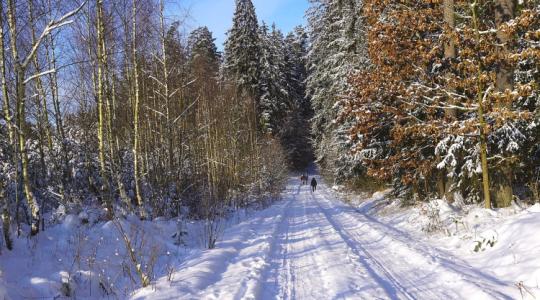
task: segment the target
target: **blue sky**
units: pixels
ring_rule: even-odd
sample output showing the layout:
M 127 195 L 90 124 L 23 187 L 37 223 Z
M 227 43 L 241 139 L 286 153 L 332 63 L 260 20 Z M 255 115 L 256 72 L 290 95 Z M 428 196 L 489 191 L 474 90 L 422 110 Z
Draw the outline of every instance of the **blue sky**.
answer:
M 207 26 L 213 33 L 219 49 L 223 49 L 222 45 L 226 38 L 226 32 L 231 26 L 233 16 L 235 7 L 235 0 L 170 0 L 168 7 L 169 14 L 178 14 L 181 6 L 184 9 L 188 9 L 191 17 L 187 21 L 188 28 L 191 29 L 201 26 Z M 309 5 L 307 0 L 252 0 L 255 7 L 259 22 L 263 20 L 269 24 L 276 23 L 277 27 L 286 33 L 298 25 L 305 24 L 304 14 Z

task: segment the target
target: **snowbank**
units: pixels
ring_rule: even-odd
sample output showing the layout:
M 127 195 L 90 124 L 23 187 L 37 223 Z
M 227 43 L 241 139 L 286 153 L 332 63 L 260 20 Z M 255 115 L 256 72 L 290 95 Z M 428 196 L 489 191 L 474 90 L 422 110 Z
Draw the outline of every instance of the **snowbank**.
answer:
M 472 266 L 487 272 L 508 283 L 518 290 L 524 299 L 538 299 L 540 295 L 540 236 L 537 231 L 540 226 L 540 203 L 527 208 L 522 208 L 515 205 L 509 208 L 489 210 L 476 205 L 451 205 L 442 200 L 436 200 L 413 207 L 402 208 L 399 201 L 389 201 L 385 192 L 378 194 L 367 200 L 356 199 L 356 206 L 359 211 L 374 215 L 382 222 L 409 233 L 413 236 L 464 259 Z
M 169 268 L 177 267 L 184 258 L 191 252 L 190 247 L 175 245 L 172 236 L 176 231 L 176 221 L 166 221 L 142 222 L 133 216 L 119 222 L 87 223 L 87 215 L 66 215 L 60 223 L 49 228 L 34 238 L 16 238 L 13 251 L 4 250 L 0 257 L 0 299 L 50 299 L 69 296 L 78 299 L 96 299 L 110 296 L 114 298 L 127 298 L 132 291 L 140 286 L 138 279 L 118 227 L 122 228 L 131 239 L 133 249 L 140 257 L 141 267 L 155 277 L 164 276 Z M 194 240 L 189 246 L 194 246 Z

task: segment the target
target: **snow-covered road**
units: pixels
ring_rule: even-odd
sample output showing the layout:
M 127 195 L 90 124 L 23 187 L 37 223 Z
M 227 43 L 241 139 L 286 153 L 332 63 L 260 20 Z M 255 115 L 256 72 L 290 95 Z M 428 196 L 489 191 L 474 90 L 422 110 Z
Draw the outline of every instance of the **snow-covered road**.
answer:
M 300 186 L 297 178 L 291 178 L 284 194 L 284 200 L 226 231 L 216 250 L 207 251 L 190 258 L 174 275 L 170 283 L 165 279 L 159 280 L 154 288 L 142 290 L 134 295 L 135 299 L 309 299 L 513 299 L 519 296 L 511 283 L 505 282 L 471 266 L 462 259 L 419 240 L 405 232 L 401 231 L 339 201 L 320 178 L 318 191 L 312 193 L 308 185 Z

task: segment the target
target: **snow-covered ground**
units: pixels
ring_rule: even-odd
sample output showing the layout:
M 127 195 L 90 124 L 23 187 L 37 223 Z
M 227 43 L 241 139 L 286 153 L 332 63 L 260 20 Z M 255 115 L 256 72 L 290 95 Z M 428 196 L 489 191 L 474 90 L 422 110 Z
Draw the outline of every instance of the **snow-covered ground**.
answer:
M 441 201 L 413 209 L 400 209 L 394 205 L 384 206 L 385 197 L 375 197 L 364 202 L 357 209 L 336 199 L 335 193 L 322 182 L 316 193 L 311 193 L 308 186 L 299 186 L 296 179 L 291 179 L 283 201 L 240 225 L 230 229 L 216 251 L 203 252 L 189 260 L 178 272 L 172 282 L 163 278 L 153 287 L 138 291 L 133 297 L 140 299 L 323 299 L 516 299 L 540 296 L 537 282 L 540 281 L 540 239 L 533 234 L 540 223 L 539 206 L 517 213 L 515 208 L 493 212 L 475 208 L 459 220 L 459 213 Z M 484 230 L 496 239 L 493 247 L 483 245 L 487 249 L 474 252 L 475 241 L 483 236 Z M 432 222 L 440 231 L 427 235 L 421 230 Z M 440 219 L 433 221 L 433 211 L 437 211 Z
M 523 210 L 517 207 L 494 211 L 489 211 L 475 206 L 458 209 L 439 200 L 407 210 L 389 202 L 383 194 L 347 204 L 338 199 L 334 190 L 326 186 L 320 177 L 318 190 L 312 194 L 308 186 L 300 186 L 298 178 L 291 178 L 281 201 L 264 210 L 253 213 L 238 224 L 226 229 L 215 250 L 203 250 L 198 247 L 197 224 L 191 224 L 188 228 L 190 235 L 187 246 L 176 246 L 171 236 L 177 230 L 174 222 L 145 222 L 129 219 L 121 224 L 134 235 L 145 236 L 143 245 L 136 245 L 146 264 L 157 258 L 154 268 L 155 279 L 149 287 L 136 290 L 135 280 L 129 278 L 130 262 L 115 224 L 107 223 L 88 226 L 75 217 L 69 217 L 62 223 L 41 234 L 37 241 L 17 240 L 16 251 L 0 254 L 0 298 L 19 299 L 39 297 L 50 298 L 61 294 L 62 282 L 69 282 L 77 299 L 93 299 L 97 297 L 143 299 L 520 299 L 536 299 L 540 297 L 540 234 L 540 205 Z

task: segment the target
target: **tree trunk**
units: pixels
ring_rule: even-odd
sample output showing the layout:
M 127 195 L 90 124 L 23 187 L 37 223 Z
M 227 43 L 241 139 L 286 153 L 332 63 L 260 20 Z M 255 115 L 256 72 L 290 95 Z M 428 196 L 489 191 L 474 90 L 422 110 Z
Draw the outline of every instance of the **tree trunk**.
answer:
M 452 204 L 454 201 L 454 193 L 452 189 L 453 182 L 453 178 L 447 176 L 446 170 L 442 170 L 439 175 L 437 179 L 437 183 L 440 197 L 447 200 L 446 201 Z M 443 6 L 444 20 L 450 30 L 454 30 L 455 26 L 455 5 L 454 0 L 443 0 Z M 456 51 L 455 44 L 452 40 L 444 45 L 444 55 L 445 59 L 452 59 L 456 57 Z M 445 112 L 446 117 L 451 119 L 455 119 L 457 114 L 456 109 L 446 109 Z M 456 100 L 450 97 L 448 101 L 451 105 L 455 104 Z
M 40 212 L 39 205 L 34 196 L 32 191 L 30 178 L 28 170 L 28 156 L 26 146 L 26 108 L 25 81 L 26 67 L 21 63 L 18 51 L 16 39 L 17 35 L 15 4 L 12 0 L 8 0 L 8 23 L 10 31 L 11 50 L 12 54 L 15 74 L 15 84 L 16 88 L 15 92 L 16 100 L 18 143 L 21 162 L 21 168 L 23 179 L 23 188 L 29 208 L 31 217 L 31 236 L 35 235 L 39 232 Z
M 120 173 L 121 166 L 120 151 L 118 140 L 118 135 L 113 129 L 113 121 L 115 118 L 115 112 L 116 92 L 115 87 L 116 79 L 114 75 L 113 75 L 111 83 L 110 96 L 111 94 L 111 103 L 107 103 L 107 113 L 108 135 L 108 140 L 112 164 L 112 173 L 115 179 L 120 198 L 124 204 L 126 209 L 131 210 L 131 201 L 127 195 L 125 187 L 122 181 L 122 177 Z M 107 78 L 109 72 L 107 69 Z
M 14 135 L 11 117 L 10 103 L 9 95 L 7 90 L 6 77 L 5 56 L 4 25 L 3 4 L 0 4 L 0 68 L 3 102 L 4 118 L 7 126 L 10 146 L 14 146 Z M 10 229 L 11 219 L 9 209 L 9 201 L 7 197 L 5 197 L 5 183 L 3 178 L 0 178 L 0 202 L 2 213 L 1 215 L 2 221 L 3 234 L 7 249 L 12 251 L 12 241 L 10 235 Z
M 1 215 L 2 221 L 3 235 L 7 250 L 12 250 L 13 246 L 10 234 L 10 227 L 11 219 L 9 209 L 9 204 L 8 200 L 5 196 L 5 183 L 3 178 L 0 178 L 0 195 Z
M 136 0 L 132 0 L 132 22 L 133 26 L 132 31 L 132 45 L 134 85 L 134 113 L 133 117 L 134 121 L 133 152 L 134 176 L 136 201 L 139 208 L 140 216 L 142 219 L 146 218 L 143 199 L 141 193 L 139 165 L 139 143 L 140 145 L 139 136 L 139 117 L 140 95 L 139 81 L 138 64 L 137 54 L 136 33 L 137 26 L 136 17 Z
M 449 28 L 453 30 L 455 27 L 455 9 L 454 0 L 444 0 L 443 3 L 444 18 L 445 22 Z M 444 54 L 445 58 L 454 58 L 456 55 L 456 51 L 455 46 L 453 41 L 450 41 L 444 45 Z
M 26 145 L 26 129 L 27 131 L 26 118 L 25 88 L 24 81 L 24 69 L 19 68 L 16 72 L 16 88 L 17 110 L 18 139 L 19 143 L 19 150 L 21 162 L 23 181 L 23 187 L 27 202 L 29 207 L 31 219 L 31 235 L 35 235 L 39 232 L 40 218 L 40 207 L 33 194 L 31 185 L 31 181 L 29 173 L 29 166 L 28 155 Z
M 499 30 L 502 25 L 515 17 L 516 5 L 516 1 L 512 0 L 495 0 L 495 24 L 497 28 L 497 38 L 502 47 L 500 50 L 502 56 L 508 51 L 508 43 L 512 41 L 512 36 Z M 495 200 L 497 207 L 506 207 L 510 205 L 513 198 L 513 191 L 512 166 L 504 162 L 500 167 L 501 178 L 497 178 L 496 183 L 495 196 Z M 514 71 L 511 66 L 510 67 L 504 58 L 497 69 L 496 78 L 496 86 L 497 91 L 502 92 L 513 89 L 513 81 Z
M 10 100 L 7 87 L 6 76 L 6 68 L 5 43 L 4 24 L 4 20 L 3 3 L 0 6 L 0 70 L 2 78 L 1 79 L 2 90 L 3 102 L 3 106 L 4 118 L 7 126 L 10 145 L 15 145 L 15 136 L 12 122 L 12 118 L 10 104 Z
M 100 167 L 100 175 L 102 179 L 102 203 L 107 211 L 107 218 L 112 219 L 114 215 L 106 166 L 105 136 L 104 135 L 105 122 L 104 109 L 105 98 L 104 89 L 104 80 L 106 80 L 104 72 L 104 67 L 106 63 L 104 49 L 104 39 L 103 0 L 97 0 L 97 18 L 96 22 L 97 30 L 97 59 L 98 63 L 97 78 L 97 97 L 98 119 L 98 143 Z
M 35 80 L 37 93 L 35 98 L 38 112 L 38 118 L 37 123 L 39 134 L 39 140 L 38 147 L 42 169 L 41 179 L 38 184 L 42 184 L 46 181 L 48 173 L 47 170 L 47 165 L 45 161 L 44 139 L 46 139 L 46 143 L 48 152 L 50 154 L 52 150 L 52 139 L 50 127 L 46 96 L 45 91 L 41 77 L 37 77 Z M 30 16 L 30 20 L 35 20 L 34 15 L 34 0 L 28 0 L 28 7 Z M 33 63 L 36 73 L 42 72 L 38 57 L 36 54 L 33 59 Z M 31 32 L 32 44 L 37 43 L 35 28 L 35 22 L 31 21 Z
M 511 205 L 513 199 L 512 178 L 513 174 L 512 173 L 512 169 L 509 165 L 505 165 L 501 167 L 502 176 L 497 184 L 495 191 L 496 207 L 507 207 Z
M 501 51 L 505 52 L 506 49 L 508 49 L 508 44 L 511 40 L 512 36 L 499 30 L 500 26 L 514 18 L 515 18 L 516 4 L 516 0 L 496 0 L 495 7 L 495 24 L 497 28 L 497 36 L 499 43 L 503 46 Z M 496 87 L 498 91 L 504 91 L 507 89 L 513 89 L 513 69 L 503 60 L 497 71 Z
M 485 94 L 481 80 L 482 68 L 480 61 L 477 70 L 477 99 L 478 111 L 477 109 L 479 127 L 480 149 L 480 154 L 482 174 L 482 182 L 485 205 L 485 208 L 491 209 L 490 183 L 489 178 L 489 173 L 487 157 L 487 139 L 486 135 L 487 129 L 487 124 L 485 120 L 483 108 L 483 99 Z M 480 45 L 480 35 L 477 12 L 478 6 L 477 0 L 475 0 L 471 6 L 473 18 L 473 27 L 474 25 L 476 43 Z
M 60 189 L 61 201 L 66 205 L 66 191 L 70 177 L 68 153 L 66 147 L 66 137 L 60 107 L 58 88 L 58 83 L 57 72 L 54 72 L 49 75 L 49 81 L 51 92 L 51 96 L 53 104 L 55 125 L 56 125 L 56 130 L 59 137 L 62 158 L 61 185 Z M 48 64 L 48 68 L 52 70 L 56 70 L 56 59 L 54 38 L 49 35 L 45 44 L 45 53 Z M 52 13 L 50 0 L 48 0 L 49 8 L 48 14 L 52 19 Z

